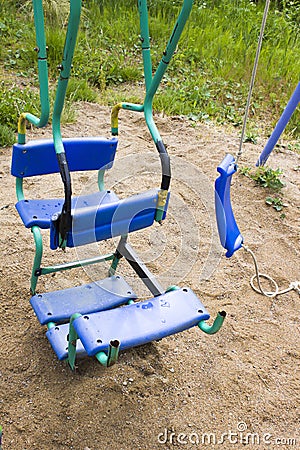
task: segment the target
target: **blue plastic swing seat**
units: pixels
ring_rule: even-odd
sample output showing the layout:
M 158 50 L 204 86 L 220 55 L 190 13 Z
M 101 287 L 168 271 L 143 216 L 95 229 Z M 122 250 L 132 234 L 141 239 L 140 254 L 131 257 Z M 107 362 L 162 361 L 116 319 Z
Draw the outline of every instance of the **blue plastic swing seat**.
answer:
M 227 154 L 217 169 L 220 175 L 215 182 L 215 206 L 216 216 L 220 240 L 221 244 L 227 251 L 225 255 L 228 258 L 232 256 L 235 251 L 242 247 L 243 238 L 236 223 L 234 216 L 230 199 L 230 190 L 232 175 L 238 170 L 234 158 L 231 154 Z
M 67 322 L 74 313 L 88 314 L 116 307 L 128 303 L 128 301 L 137 299 L 136 295 L 128 284 L 121 276 L 117 275 L 95 282 L 63 290 L 34 295 L 30 300 L 31 305 L 41 325 L 44 325 L 50 322 L 59 323 Z
M 112 168 L 114 160 L 118 142 L 116 138 L 108 139 L 101 137 L 90 137 L 86 138 L 73 138 L 63 139 L 63 143 L 70 172 L 76 171 L 103 170 Z M 11 170 L 11 174 L 16 177 L 22 178 L 45 175 L 59 172 L 59 168 L 55 150 L 53 140 L 49 139 L 43 139 L 26 142 L 26 144 L 15 144 L 13 148 Z M 45 199 L 20 200 L 15 206 L 26 228 L 30 228 L 36 225 L 43 229 L 49 229 L 52 216 L 61 210 L 64 202 L 63 198 Z M 80 201 L 82 205 L 91 206 L 118 201 L 118 197 L 113 192 L 107 191 L 82 196 Z M 78 202 L 78 196 L 71 199 L 73 208 Z
M 121 350 L 145 344 L 185 330 L 197 325 L 201 320 L 208 320 L 210 316 L 201 302 L 190 288 L 183 288 L 178 290 L 171 291 L 151 299 L 117 308 L 90 314 L 83 315 L 73 321 L 73 325 L 78 335 L 77 354 L 87 353 L 90 357 L 101 351 L 106 351 L 111 340 L 119 340 Z M 69 324 L 64 324 L 49 329 L 46 334 L 54 351 L 60 360 L 68 358 L 68 344 Z
M 16 208 L 26 228 L 30 228 L 34 226 L 37 226 L 43 229 L 50 229 L 51 221 L 52 217 L 57 213 L 61 211 L 65 200 L 61 198 L 55 198 L 53 199 L 28 199 L 19 201 L 16 205 Z M 97 192 L 79 197 L 72 197 L 72 208 L 74 209 L 79 203 L 87 207 L 96 207 L 100 205 L 116 202 L 119 200 L 116 194 L 111 191 L 99 191 Z
M 72 198 L 72 230 L 67 234 L 66 246 L 71 247 L 83 245 L 121 235 L 151 226 L 155 220 L 156 208 L 158 201 L 158 188 L 120 200 L 113 191 L 104 191 Z M 116 138 L 108 139 L 101 137 L 94 138 L 80 138 L 64 139 L 63 142 L 70 171 L 79 171 L 108 169 L 112 167 L 118 142 Z M 53 140 L 43 140 L 31 141 L 23 145 L 19 144 L 14 144 L 13 151 L 11 174 L 19 178 L 22 178 L 59 172 Z M 50 248 L 54 250 L 59 246 L 59 238 L 55 221 L 63 206 L 64 199 L 54 198 L 56 199 L 25 199 L 18 202 L 16 207 L 25 226 L 29 228 L 36 226 L 45 229 L 50 229 Z M 168 205 L 168 197 L 162 219 L 165 218 Z

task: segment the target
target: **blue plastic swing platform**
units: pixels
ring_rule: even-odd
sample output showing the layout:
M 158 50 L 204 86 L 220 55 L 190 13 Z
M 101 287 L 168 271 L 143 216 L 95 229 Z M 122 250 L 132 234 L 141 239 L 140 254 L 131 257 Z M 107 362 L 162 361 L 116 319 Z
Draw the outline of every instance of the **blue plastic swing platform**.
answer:
M 220 240 L 221 244 L 227 251 L 225 255 L 228 258 L 232 256 L 235 251 L 242 247 L 243 239 L 236 222 L 234 216 L 230 199 L 230 191 L 232 175 L 238 170 L 235 162 L 235 158 L 230 154 L 227 154 L 217 169 L 220 175 L 215 182 L 215 204 L 216 216 Z
M 190 288 L 184 288 L 168 292 L 151 299 L 117 308 L 90 314 L 83 315 L 73 321 L 73 325 L 78 335 L 77 354 L 81 354 L 85 352 L 91 357 L 101 351 L 106 351 L 111 340 L 119 340 L 121 350 L 145 344 L 185 330 L 197 325 L 200 321 L 208 320 L 210 316 L 203 305 Z M 60 360 L 68 358 L 68 340 L 69 328 L 68 323 L 49 329 L 46 334 L 57 356 Z
M 137 299 L 137 297 L 131 288 L 121 276 L 117 275 L 95 282 L 63 290 L 35 295 L 29 300 L 41 325 L 44 325 L 50 322 L 60 323 L 69 321 L 70 317 L 75 313 L 88 314 L 116 307 L 128 303 L 129 300 Z

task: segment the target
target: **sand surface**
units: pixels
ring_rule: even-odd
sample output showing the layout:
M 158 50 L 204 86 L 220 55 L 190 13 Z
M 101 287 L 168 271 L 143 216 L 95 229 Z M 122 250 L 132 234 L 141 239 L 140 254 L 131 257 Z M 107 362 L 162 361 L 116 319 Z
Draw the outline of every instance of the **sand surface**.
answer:
M 209 336 L 194 328 L 168 338 L 123 352 L 115 366 L 105 369 L 93 358 L 78 359 L 76 372 L 71 372 L 66 363 L 58 361 L 29 303 L 30 272 L 34 251 L 32 235 L 22 224 L 16 211 L 14 179 L 10 175 L 11 148 L 0 150 L 1 203 L 0 207 L 1 239 L 0 366 L 0 424 L 3 428 L 3 450 L 50 450 L 148 450 L 180 448 L 189 449 L 300 448 L 299 417 L 299 341 L 299 294 L 295 291 L 270 299 L 254 292 L 248 283 L 255 270 L 250 256 L 242 249 L 228 260 L 219 244 L 214 215 L 213 186 L 217 166 L 227 152 L 237 152 L 239 134 L 208 124 L 195 124 L 182 118 L 155 116 L 156 122 L 172 159 L 172 195 L 167 219 L 162 226 L 156 223 L 150 228 L 131 235 L 130 242 L 165 288 L 171 285 L 188 286 L 195 292 L 214 318 L 219 310 L 226 310 L 228 316 L 219 334 Z M 262 272 L 271 275 L 283 289 L 299 278 L 299 177 L 300 157 L 283 147 L 272 154 L 269 163 L 272 168 L 280 167 L 284 173 L 285 218 L 264 203 L 268 192 L 243 175 L 235 174 L 232 185 L 232 201 L 237 222 L 247 245 L 255 252 Z M 119 145 L 114 168 L 106 176 L 106 186 L 122 197 L 160 185 L 159 159 L 142 117 L 136 113 L 121 111 Z M 63 136 L 109 135 L 109 108 L 87 104 L 79 104 L 76 124 L 63 127 Z M 40 278 L 38 292 L 58 290 L 105 278 L 108 266 L 104 264 Z M 112 251 L 118 240 L 63 252 L 50 250 L 45 232 L 45 265 Z M 61 196 L 63 192 L 59 176 L 26 180 L 25 191 L 28 198 Z M 118 269 L 142 300 L 150 295 L 126 262 L 122 260 Z M 95 191 L 95 174 L 81 173 L 73 177 L 74 193 Z M 257 145 L 245 144 L 240 166 L 253 167 L 265 142 L 261 137 Z M 51 129 L 29 131 L 29 138 L 50 137 Z

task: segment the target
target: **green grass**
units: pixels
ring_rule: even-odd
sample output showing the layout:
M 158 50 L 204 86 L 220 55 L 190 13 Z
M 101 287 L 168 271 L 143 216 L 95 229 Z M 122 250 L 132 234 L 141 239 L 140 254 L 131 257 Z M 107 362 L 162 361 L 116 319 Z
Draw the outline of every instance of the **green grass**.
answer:
M 12 129 L 12 128 L 6 125 L 4 125 L 0 124 L 0 147 L 3 147 L 14 144 L 16 142 L 16 138 L 15 133 Z
M 191 117 L 195 120 L 210 120 L 239 127 L 242 121 L 263 11 L 264 1 L 254 3 L 249 0 L 211 0 L 203 1 L 195 0 L 191 16 L 175 54 L 154 101 L 155 109 L 170 114 L 179 114 Z M 129 101 L 135 97 L 135 85 L 143 82 L 142 61 L 139 36 L 139 16 L 135 0 L 86 0 L 84 4 L 84 10 L 74 58 L 74 66 L 68 96 L 69 101 L 102 101 L 110 104 L 116 98 Z M 257 132 L 271 132 L 299 80 L 300 66 L 299 2 L 275 1 L 269 13 L 250 112 L 249 127 Z M 27 77 L 37 88 L 37 68 L 34 31 L 30 1 L 16 2 L 0 0 L 0 61 L 5 73 L 12 77 Z M 151 42 L 154 69 L 160 60 L 182 2 L 178 0 L 149 0 Z M 49 71 L 52 82 L 58 75 L 57 66 L 61 61 L 66 28 L 65 11 L 67 2 L 45 1 Z M 296 140 L 300 135 L 300 115 L 298 107 L 287 126 L 286 133 Z M 38 112 L 39 102 L 36 97 L 29 99 L 26 91 L 20 90 L 18 94 L 24 103 L 32 101 L 31 112 Z M 5 110 L 9 109 L 7 103 L 0 115 L 0 124 L 13 128 L 11 120 L 7 121 Z M 13 94 L 10 108 L 17 106 L 14 118 L 22 109 Z M 132 91 L 122 98 L 122 85 L 132 84 Z
M 2 126 L 5 125 L 13 130 L 17 129 L 18 118 L 22 112 L 31 112 L 34 114 L 38 114 L 39 100 L 38 95 L 33 90 L 26 87 L 20 87 L 13 83 L 6 83 L 2 81 L 0 84 L 0 102 L 1 106 L 0 111 L 0 123 Z

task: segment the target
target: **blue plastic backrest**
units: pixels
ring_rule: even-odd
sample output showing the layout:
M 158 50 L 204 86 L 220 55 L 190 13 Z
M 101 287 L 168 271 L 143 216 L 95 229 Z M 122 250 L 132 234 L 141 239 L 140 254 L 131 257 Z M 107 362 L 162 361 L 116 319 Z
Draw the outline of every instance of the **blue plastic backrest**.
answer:
M 76 247 L 122 235 L 148 227 L 152 225 L 154 221 L 158 199 L 158 189 L 153 189 L 121 200 L 92 206 L 76 205 L 72 211 L 72 215 L 73 221 L 72 226 L 72 230 L 68 232 L 66 245 L 69 247 Z M 53 216 L 50 227 L 50 248 L 54 251 L 58 246 L 58 232 L 55 225 L 55 216 Z M 168 206 L 169 194 L 168 195 L 162 219 L 165 219 Z
M 118 142 L 117 138 L 107 139 L 103 137 L 90 137 L 86 138 L 75 138 L 63 139 L 64 146 L 70 172 L 71 171 L 80 171 L 104 169 L 108 169 L 112 167 Z M 12 175 L 20 178 L 55 173 L 59 172 L 58 164 L 54 146 L 52 139 L 30 141 L 24 145 L 18 144 L 14 144 L 13 149 L 12 162 L 11 171 Z
M 243 238 L 236 223 L 234 216 L 230 199 L 230 190 L 232 175 L 237 172 L 237 168 L 234 157 L 228 153 L 216 170 L 221 174 L 215 181 L 215 206 L 217 222 L 221 245 L 227 250 L 226 257 L 231 257 L 235 251 L 242 247 Z

